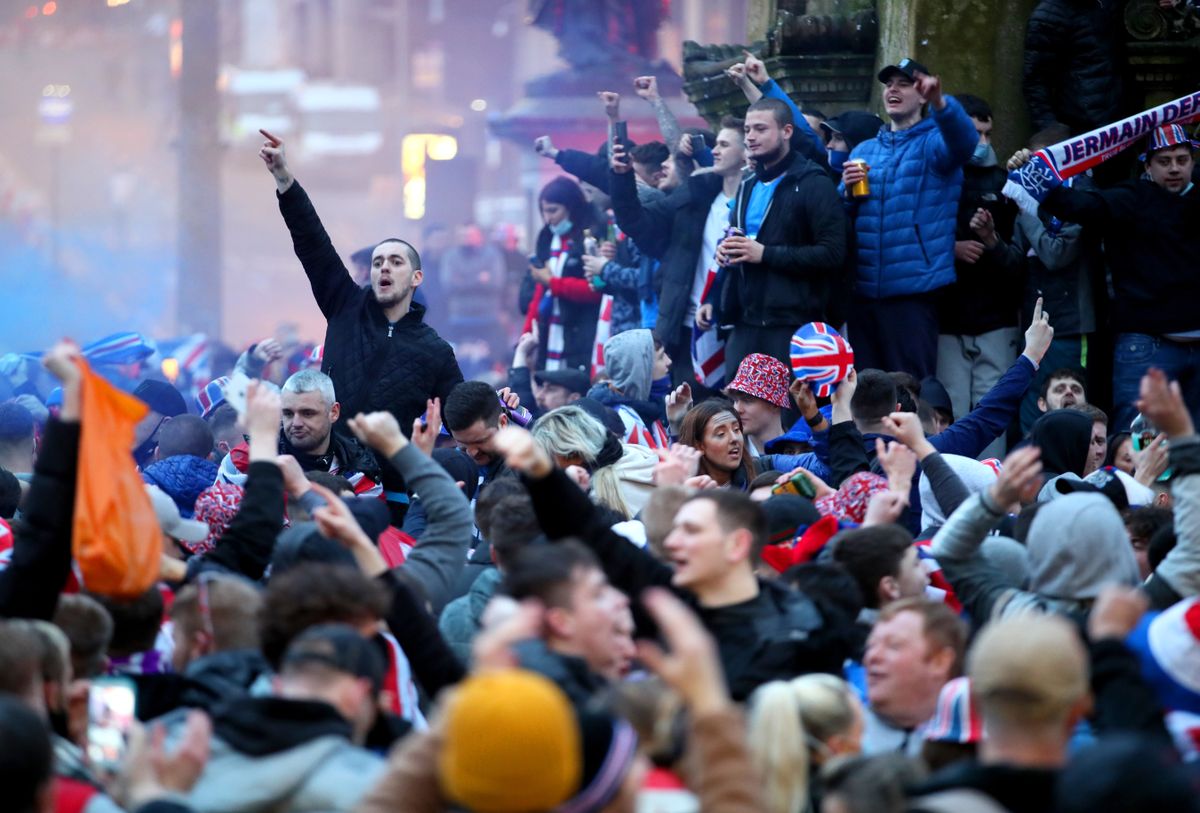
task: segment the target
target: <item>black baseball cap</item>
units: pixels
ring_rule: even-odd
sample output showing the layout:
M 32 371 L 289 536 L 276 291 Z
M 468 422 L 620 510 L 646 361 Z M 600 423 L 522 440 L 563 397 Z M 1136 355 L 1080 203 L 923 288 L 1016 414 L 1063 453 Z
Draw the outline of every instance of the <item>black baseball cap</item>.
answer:
M 875 137 L 883 125 L 883 121 L 877 116 L 866 111 L 853 110 L 844 112 L 830 119 L 820 122 L 820 127 L 824 132 L 827 139 L 834 133 L 841 135 L 851 150 L 860 143 Z
M 188 413 L 187 405 L 181 393 L 169 383 L 153 379 L 148 379 L 141 382 L 132 394 L 144 402 L 154 411 L 166 417 L 174 417 Z
M 378 693 L 382 686 L 386 670 L 383 659 L 375 645 L 347 624 L 323 624 L 308 628 L 293 640 L 286 649 L 282 662 L 282 668 L 305 663 L 319 663 L 348 674 L 370 680 L 374 691 Z
M 916 74 L 932 75 L 930 71 L 924 65 L 906 57 L 896 64 L 887 66 L 882 69 L 878 75 L 878 81 L 886 84 L 892 76 L 898 73 L 906 77 L 911 81 L 915 81 Z
M 542 386 L 549 385 L 561 386 L 571 393 L 586 394 L 590 386 L 590 379 L 587 373 L 581 370 L 572 368 L 553 370 L 542 370 L 537 372 L 534 377 L 537 383 Z

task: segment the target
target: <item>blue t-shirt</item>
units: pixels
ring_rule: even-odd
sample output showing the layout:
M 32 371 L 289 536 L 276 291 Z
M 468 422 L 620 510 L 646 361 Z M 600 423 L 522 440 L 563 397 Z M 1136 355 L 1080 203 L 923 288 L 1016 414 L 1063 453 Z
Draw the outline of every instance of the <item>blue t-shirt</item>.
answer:
M 757 181 L 751 189 L 745 217 L 745 226 L 746 236 L 752 239 L 756 239 L 775 191 L 783 175 L 769 182 Z

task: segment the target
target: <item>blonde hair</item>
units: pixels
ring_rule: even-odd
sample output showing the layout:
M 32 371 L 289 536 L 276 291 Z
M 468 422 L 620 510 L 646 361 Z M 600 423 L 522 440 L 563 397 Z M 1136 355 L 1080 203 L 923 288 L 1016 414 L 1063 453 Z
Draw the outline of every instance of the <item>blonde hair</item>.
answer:
M 595 467 L 608 438 L 608 431 L 604 425 L 581 407 L 566 404 L 543 415 L 535 422 L 531 430 L 532 437 L 546 453 L 555 458 L 580 457 L 591 475 L 591 493 L 593 501 L 614 511 L 627 521 L 633 514 L 621 493 L 619 476 L 614 465 Z
M 799 813 L 809 806 L 809 784 L 813 750 L 819 750 L 829 739 L 850 729 L 861 715 L 861 706 L 852 689 L 844 680 L 829 674 L 809 674 L 787 681 L 772 681 L 758 688 L 751 698 L 748 732 L 751 757 L 763 782 L 764 812 L 769 813 Z

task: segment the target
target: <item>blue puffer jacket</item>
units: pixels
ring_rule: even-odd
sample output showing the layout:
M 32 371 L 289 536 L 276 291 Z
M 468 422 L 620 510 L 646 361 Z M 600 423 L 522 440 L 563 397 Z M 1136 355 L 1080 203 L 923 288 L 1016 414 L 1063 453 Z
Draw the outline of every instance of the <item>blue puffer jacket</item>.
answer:
M 156 485 L 170 496 L 179 508 L 183 518 L 193 518 L 196 499 L 201 493 L 215 482 L 217 474 L 217 465 L 209 460 L 190 455 L 177 455 L 156 462 L 148 467 L 142 472 L 143 480 L 149 484 Z
M 957 208 L 963 180 L 962 167 L 970 158 L 979 139 L 971 119 L 953 97 L 946 97 L 946 106 L 907 130 L 892 132 L 885 125 L 876 138 L 859 143 L 851 153 L 851 159 L 864 159 L 869 166 L 870 196 L 858 201 L 847 199 L 856 235 L 856 292 L 865 298 L 878 299 L 911 295 L 935 290 L 955 282 L 954 247 Z M 843 184 L 838 191 L 847 196 Z

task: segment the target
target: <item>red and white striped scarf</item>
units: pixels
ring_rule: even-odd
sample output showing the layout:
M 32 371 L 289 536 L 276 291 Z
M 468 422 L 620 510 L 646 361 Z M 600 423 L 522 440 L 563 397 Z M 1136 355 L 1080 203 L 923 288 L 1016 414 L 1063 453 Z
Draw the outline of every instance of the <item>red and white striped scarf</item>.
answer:
M 545 369 L 550 370 L 562 369 L 565 365 L 565 337 L 559 297 L 552 297 L 548 323 L 546 361 Z M 571 240 L 554 235 L 551 242 L 548 266 L 553 279 L 561 278 L 572 247 Z

